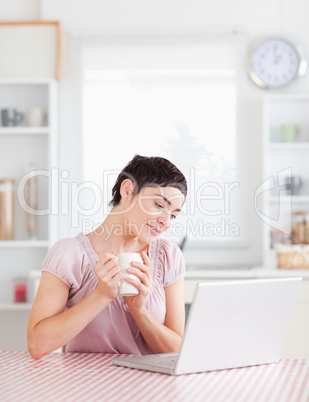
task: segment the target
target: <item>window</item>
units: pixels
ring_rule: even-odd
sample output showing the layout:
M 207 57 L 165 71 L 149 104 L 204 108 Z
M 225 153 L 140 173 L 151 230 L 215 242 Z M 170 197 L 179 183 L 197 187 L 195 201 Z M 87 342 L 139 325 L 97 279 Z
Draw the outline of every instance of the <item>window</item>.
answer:
M 138 37 L 111 37 L 84 39 L 82 46 L 83 74 L 84 168 L 85 180 L 101 186 L 103 202 L 97 221 L 93 221 L 94 226 L 100 223 L 108 211 L 106 206 L 111 197 L 111 188 L 118 173 L 135 154 L 163 156 L 175 163 L 188 179 L 189 191 L 187 201 L 182 212 L 177 218 L 172 228 L 165 236 L 179 243 L 186 234 L 194 243 L 204 246 L 215 244 L 220 247 L 229 243 L 237 245 L 245 237 L 245 227 L 242 217 L 244 213 L 241 194 L 239 162 L 241 156 L 238 149 L 238 116 L 240 41 L 238 34 L 211 34 L 202 36 Z M 89 206 L 93 202 L 88 196 Z

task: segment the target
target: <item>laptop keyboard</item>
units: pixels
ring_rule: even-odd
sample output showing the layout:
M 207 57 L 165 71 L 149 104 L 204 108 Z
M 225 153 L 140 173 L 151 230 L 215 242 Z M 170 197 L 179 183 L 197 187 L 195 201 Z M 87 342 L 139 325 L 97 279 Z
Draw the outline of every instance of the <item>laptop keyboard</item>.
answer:
M 162 357 L 160 358 L 152 359 L 151 364 L 163 367 L 170 368 L 174 368 L 176 363 L 177 358 L 175 356 L 174 358 L 170 357 Z

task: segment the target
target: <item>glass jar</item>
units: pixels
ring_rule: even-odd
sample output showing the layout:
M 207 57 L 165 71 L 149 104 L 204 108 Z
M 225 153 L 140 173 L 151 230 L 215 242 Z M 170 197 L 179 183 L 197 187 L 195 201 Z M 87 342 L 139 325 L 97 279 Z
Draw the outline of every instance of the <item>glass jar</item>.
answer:
M 293 243 L 296 244 L 306 244 L 306 217 L 308 212 L 306 211 L 295 211 L 293 214 L 293 222 L 294 220 L 293 229 Z
M 309 211 L 307 211 L 306 218 L 306 225 L 305 236 L 305 240 L 306 244 L 309 244 Z
M 292 234 L 291 232 L 287 233 L 285 233 L 279 230 L 272 230 L 271 233 L 271 248 L 274 248 L 276 244 L 291 244 L 292 242 Z
M 0 240 L 12 240 L 14 236 L 14 194 L 13 190 L 14 180 L 12 179 L 0 179 Z
M 27 279 L 22 277 L 16 277 L 18 278 L 14 278 L 14 301 L 17 303 L 22 303 L 27 302 Z

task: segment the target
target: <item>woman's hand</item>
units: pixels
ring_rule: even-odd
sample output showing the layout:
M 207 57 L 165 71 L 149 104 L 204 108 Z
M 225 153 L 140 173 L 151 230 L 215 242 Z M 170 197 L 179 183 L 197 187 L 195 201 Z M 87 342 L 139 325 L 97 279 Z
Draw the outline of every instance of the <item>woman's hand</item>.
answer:
M 125 278 L 126 281 L 134 286 L 139 290 L 139 294 L 135 296 L 129 296 L 125 297 L 126 302 L 131 312 L 136 312 L 140 311 L 144 308 L 147 297 L 151 290 L 153 281 L 150 275 L 150 261 L 146 253 L 143 250 L 140 254 L 143 260 L 143 263 L 136 262 L 132 262 L 132 268 L 128 268 L 127 272 L 135 275 L 142 281 L 140 282 L 128 277 Z
M 116 257 L 115 253 L 106 253 L 98 262 L 95 267 L 96 274 L 98 279 L 98 285 L 96 291 L 100 294 L 106 296 L 112 300 L 116 298 L 119 294 L 119 290 L 118 283 L 123 276 Z

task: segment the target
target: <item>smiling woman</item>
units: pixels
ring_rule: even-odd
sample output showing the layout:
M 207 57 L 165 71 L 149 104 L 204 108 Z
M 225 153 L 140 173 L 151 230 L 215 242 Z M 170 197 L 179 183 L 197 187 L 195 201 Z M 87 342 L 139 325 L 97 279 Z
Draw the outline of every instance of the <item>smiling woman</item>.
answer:
M 33 358 L 38 358 L 60 347 L 69 352 L 135 353 L 140 354 L 170 352 L 178 351 L 183 334 L 185 317 L 183 288 L 184 260 L 180 250 L 175 244 L 157 237 L 168 229 L 172 221 L 179 214 L 184 203 L 187 191 L 186 179 L 176 166 L 166 159 L 159 157 L 147 157 L 136 155 L 130 163 L 120 173 L 113 189 L 112 209 L 100 226 L 93 232 L 87 235 L 80 233 L 76 238 L 59 240 L 51 249 L 44 260 L 40 285 L 31 312 L 28 325 L 28 348 Z M 127 272 L 137 277 L 139 281 L 126 277 L 125 281 L 137 288 L 138 294 L 134 296 L 120 296 L 118 282 L 124 277 L 117 259 L 117 253 L 140 253 L 143 262 L 133 262 Z

